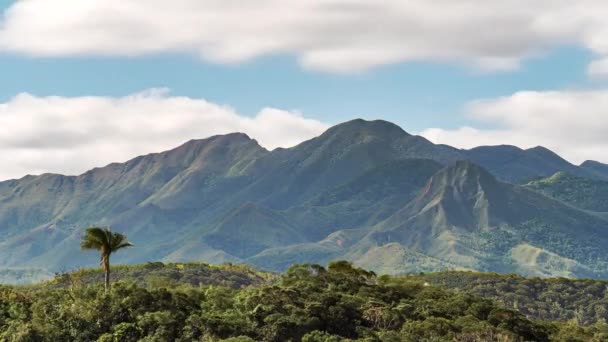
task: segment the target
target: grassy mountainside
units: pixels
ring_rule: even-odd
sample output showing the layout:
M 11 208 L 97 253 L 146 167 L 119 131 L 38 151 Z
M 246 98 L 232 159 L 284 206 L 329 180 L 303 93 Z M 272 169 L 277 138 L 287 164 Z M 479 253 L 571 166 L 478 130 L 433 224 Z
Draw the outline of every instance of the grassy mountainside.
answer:
M 306 232 L 310 241 L 319 241 L 335 231 L 372 225 L 385 219 L 416 196 L 432 175 L 442 168 L 442 164 L 426 159 L 405 159 L 387 163 L 374 168 L 352 180 L 322 193 L 303 204 L 289 209 L 284 212 L 285 216 L 290 218 L 301 230 Z
M 458 162 L 435 175 L 420 196 L 401 211 L 376 227 L 370 238 L 377 242 L 396 241 L 407 247 L 418 249 L 434 257 L 451 261 L 466 268 L 482 270 L 499 270 L 503 272 L 517 272 L 533 276 L 570 275 L 605 277 L 607 261 L 604 248 L 608 243 L 605 221 L 594 216 L 574 209 L 521 187 L 497 181 L 493 176 L 481 168 L 469 162 Z M 578 227 L 576 231 L 571 230 L 574 226 Z
M 417 197 L 388 218 L 371 227 L 338 231 L 320 242 L 270 249 L 255 257 L 252 261 L 266 267 L 276 268 L 283 266 L 282 261 L 302 262 L 308 258 L 317 262 L 338 258 L 344 258 L 364 267 L 392 274 L 449 269 L 496 271 L 510 273 L 515 272 L 529 276 L 606 277 L 608 259 L 604 248 L 608 243 L 607 224 L 605 220 L 522 187 L 498 181 L 485 170 L 467 161 L 461 161 L 446 167 L 434 175 Z
M 239 258 L 244 258 L 258 253 L 270 247 L 295 244 L 308 241 L 306 235 L 299 232 L 286 216 L 250 202 L 229 213 L 212 226 L 209 232 L 205 233 L 204 238 L 213 248 L 222 250 Z
M 443 146 L 435 145 L 420 136 L 412 136 L 396 125 L 382 120 L 366 121 L 358 119 L 334 126 L 318 137 L 304 142 L 290 149 L 276 149 L 256 162 L 257 169 L 254 183 L 243 193 L 256 199 L 268 207 L 281 210 L 300 205 L 318 196 L 322 193 L 347 183 L 375 168 L 391 162 L 406 159 L 429 159 L 442 163 L 447 163 L 463 158 L 459 151 Z
M 422 138 L 409 135 L 396 125 L 387 122 L 355 120 L 332 128 L 321 136 L 290 149 L 267 151 L 243 134 L 232 134 L 191 141 L 173 150 L 139 157 L 125 163 L 108 165 L 75 177 L 56 175 L 29 176 L 19 180 L 0 182 L 0 226 L 3 234 L 0 240 L 0 267 L 37 267 L 55 270 L 95 264 L 95 256 L 80 255 L 77 242 L 82 228 L 92 224 L 109 225 L 125 233 L 140 246 L 138 252 L 128 251 L 117 257 L 117 261 L 133 263 L 154 260 L 186 260 L 190 257 L 204 258 L 208 261 L 238 260 L 238 256 L 214 248 L 201 235 L 217 236 L 217 222 L 250 201 L 270 210 L 283 210 L 310 200 L 324 192 L 348 182 L 375 168 L 392 161 L 419 156 L 440 160 L 454 160 L 459 154 L 446 147 L 436 146 Z M 167 232 L 172 233 L 172 239 L 166 240 Z M 309 217 L 300 219 L 304 221 L 313 221 Z M 285 240 L 277 240 L 282 246 Z
M 568 204 L 582 209 L 599 212 L 608 212 L 608 181 L 598 180 L 579 177 L 563 172 L 559 172 L 550 177 L 530 182 L 525 186 Z
M 608 336 L 608 325 L 599 322 L 583 328 L 574 322 L 542 322 L 531 319 L 516 311 L 463 291 L 453 292 L 425 284 L 418 279 L 404 277 L 378 276 L 344 262 L 333 262 L 326 268 L 316 265 L 294 265 L 278 279 L 238 289 L 219 285 L 192 286 L 192 282 L 147 282 L 145 287 L 125 281 L 117 282 L 109 293 L 104 293 L 101 285 L 71 283 L 59 287 L 57 282 L 31 287 L 0 287 L 0 340 L 17 341 L 251 341 L 442 341 L 604 341 Z M 140 280 L 142 276 L 136 272 L 158 272 L 159 265 L 143 265 L 132 268 L 122 275 Z M 167 265 L 160 268 L 166 272 L 176 265 Z M 235 270 L 226 269 L 223 276 L 230 276 Z M 86 278 L 90 271 L 83 271 L 81 275 Z
M 83 228 L 91 224 L 112 225 L 115 229 L 127 231 L 131 239 L 143 242 L 142 247 L 149 249 L 134 253 L 127 252 L 120 256 L 125 261 L 134 262 L 158 258 L 164 249 L 158 245 L 166 243 L 166 232 L 171 231 L 176 236 L 193 228 L 188 224 L 197 220 L 204 220 L 218 199 L 241 184 L 252 161 L 260 155 L 267 152 L 243 134 L 232 134 L 199 141 L 191 141 L 171 151 L 139 157 L 123 164 L 112 164 L 100 169 L 95 169 L 76 177 L 45 175 L 38 177 L 27 177 L 0 187 L 0 225 L 4 236 L 0 244 L 0 266 L 20 266 L 41 267 L 55 270 L 95 263 L 95 257 L 81 254 L 78 249 L 79 234 Z
M 78 247 L 82 229 L 90 225 L 107 225 L 129 236 L 137 246 L 117 255 L 114 260 L 119 263 L 206 261 L 214 263 L 231 262 L 249 262 L 275 270 L 283 270 L 292 263 L 309 262 L 325 263 L 336 258 L 344 258 L 382 272 L 394 273 L 448 269 L 469 269 L 499 271 L 546 276 L 603 277 L 607 272 L 608 251 L 604 248 L 608 234 L 608 216 L 594 215 L 524 188 L 497 181 L 494 177 L 516 179 L 567 171 L 580 176 L 588 175 L 588 170 L 568 163 L 550 151 L 540 148 L 521 150 L 509 147 L 488 147 L 466 151 L 432 143 L 385 121 L 354 120 L 332 127 L 320 136 L 288 149 L 266 150 L 244 134 L 232 134 L 191 141 L 173 150 L 139 157 L 125 163 L 113 164 L 73 177 L 54 175 L 30 176 L 0 183 L 0 268 L 38 268 L 53 272 L 98 264 L 95 253 L 82 253 Z M 488 168 L 491 172 L 458 170 L 467 157 Z

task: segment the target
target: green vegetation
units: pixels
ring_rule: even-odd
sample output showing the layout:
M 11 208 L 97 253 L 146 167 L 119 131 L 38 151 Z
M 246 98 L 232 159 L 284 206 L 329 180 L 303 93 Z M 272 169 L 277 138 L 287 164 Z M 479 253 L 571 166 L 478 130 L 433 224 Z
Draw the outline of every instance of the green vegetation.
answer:
M 505 308 L 488 300 L 463 292 L 455 293 L 421 283 L 418 279 L 386 276 L 377 277 L 374 273 L 355 268 L 345 262 L 333 262 L 327 268 L 306 264 L 293 266 L 278 279 L 239 289 L 213 285 L 194 286 L 186 283 L 166 282 L 149 283 L 144 287 L 130 281 L 119 281 L 107 293 L 100 284 L 60 286 L 53 282 L 31 287 L 0 287 L 0 340 L 5 341 L 308 341 L 481 341 L 605 341 L 608 336 L 608 325 L 600 322 L 583 328 L 571 322 L 544 322 L 531 320 L 515 310 Z M 144 269 L 158 263 L 138 267 Z
M 133 246 L 133 244 L 127 240 L 126 236 L 119 233 L 113 232 L 108 228 L 91 227 L 86 229 L 85 235 L 82 239 L 80 246 L 82 250 L 98 250 L 100 253 L 100 264 L 105 275 L 104 284 L 106 292 L 110 289 L 110 258 L 111 254 L 121 249 Z
M 338 229 L 353 228 L 371 213 L 381 219 L 406 203 L 411 194 L 435 172 L 437 163 L 418 160 L 429 159 L 444 164 L 461 156 L 457 150 L 433 144 L 420 137 L 409 135 L 396 125 L 383 121 L 354 120 L 334 127 L 322 135 L 292 148 L 267 151 L 246 135 L 237 133 L 190 141 L 172 150 L 138 157 L 124 163 L 115 163 L 75 176 L 51 175 L 32 176 L 0 183 L 0 226 L 4 230 L 0 240 L 0 268 L 33 267 L 55 271 L 93 265 L 93 257 L 82 256 L 73 241 L 79 238 L 79 229 L 93 222 L 120 230 L 141 246 L 135 251 L 127 250 L 112 259 L 123 264 L 159 260 L 167 262 L 198 260 L 215 263 L 238 262 L 254 257 L 262 249 L 319 241 Z M 242 222 L 255 222 L 254 229 L 247 234 L 234 234 Z M 378 205 L 360 215 L 358 210 L 376 201 Z M 363 194 L 354 197 L 350 189 Z M 392 164 L 384 171 L 380 170 L 386 164 Z M 412 185 L 407 181 L 413 178 L 417 180 Z M 243 208 L 247 202 L 256 205 Z M 348 184 L 357 179 L 360 184 Z M 278 234 L 264 234 L 267 230 Z M 240 215 L 249 215 L 244 221 Z
M 563 172 L 559 172 L 550 177 L 528 183 L 527 187 L 564 202 L 575 207 L 592 211 L 603 212 L 608 212 L 608 181 L 599 180 L 579 177 Z
M 160 284 L 167 286 L 187 285 L 192 286 L 215 286 L 228 287 L 236 289 L 251 286 L 256 286 L 278 279 L 278 275 L 271 273 L 257 271 L 248 266 L 231 264 L 215 265 L 200 263 L 174 263 L 150 262 L 143 264 L 113 266 L 112 271 L 113 279 L 117 282 L 129 282 L 144 287 L 148 286 L 155 287 Z M 83 269 L 72 272 L 56 273 L 54 280 L 34 286 L 44 288 L 58 288 L 92 286 L 103 282 L 103 274 L 100 269 Z
M 586 179 L 584 185 L 599 177 L 588 168 L 575 166 L 543 147 L 523 150 L 510 146 L 489 146 L 466 151 L 432 143 L 421 137 L 411 135 L 390 122 L 354 120 L 331 128 L 321 135 L 291 148 L 268 151 L 244 134 L 230 134 L 190 141 L 170 151 L 138 157 L 124 163 L 115 163 L 75 176 L 44 174 L 0 183 L 0 269 L 31 268 L 56 272 L 98 264 L 96 255 L 81 253 L 75 241 L 80 240 L 81 228 L 93 222 L 120 230 L 140 246 L 136 249 L 127 249 L 111 256 L 114 263 L 132 264 L 155 260 L 166 262 L 202 261 L 212 263 L 249 263 L 281 273 L 292 264 L 302 262 L 325 264 L 331 260 L 344 259 L 377 272 L 397 274 L 455 269 L 517 273 L 527 276 L 608 278 L 608 213 L 590 212 L 600 208 L 605 190 L 574 184 L 573 200 L 557 195 L 551 198 L 527 187 L 502 182 L 549 176 L 560 170 Z M 598 170 L 602 165 L 586 163 Z
M 0 341 L 346 341 L 608 341 L 608 283 L 604 281 L 526 278 L 485 273 L 448 272 L 402 276 L 382 276 L 354 267 L 346 261 L 329 263 L 327 268 L 313 264 L 342 258 L 377 272 L 396 274 L 447 269 L 515 272 L 529 276 L 606 278 L 608 274 L 608 183 L 593 178 L 588 170 L 574 166 L 544 148 L 522 150 L 511 147 L 488 147 L 464 151 L 428 142 L 386 122 L 357 120 L 334 127 L 319 137 L 289 149 L 266 150 L 241 133 L 189 142 L 171 151 L 137 158 L 123 164 L 114 164 L 74 177 L 45 175 L 0 183 L 0 226 L 4 227 L 0 245 L 0 278 L 13 282 L 50 277 L 43 269 L 75 268 L 96 261 L 78 252 L 79 227 L 90 221 L 120 227 L 143 247 L 118 254 L 119 262 L 168 261 L 112 268 L 116 283 L 110 290 L 110 255 L 130 245 L 125 236 L 97 226 L 87 229 L 80 248 L 100 251 L 101 268 L 56 274 L 52 280 L 29 286 L 0 286 Z M 496 176 L 513 181 L 551 174 L 559 169 L 578 176 L 562 173 L 521 186 L 497 181 Z M 259 272 L 236 263 L 248 262 L 274 270 L 287 270 L 283 275 Z M 235 263 L 221 266 L 181 262 L 185 259 Z M 491 171 L 472 163 L 471 158 Z
M 406 249 L 421 253 L 444 262 L 450 262 L 460 269 L 517 273 L 529 276 L 553 277 L 557 276 L 602 278 L 608 276 L 608 255 L 605 247 L 608 243 L 608 222 L 590 213 L 579 210 L 520 186 L 500 182 L 484 169 L 467 161 L 460 161 L 449 166 L 434 175 L 420 195 L 401 210 L 373 228 L 357 247 L 364 250 L 377 246 L 385 246 L 390 243 L 399 243 Z M 408 271 L 398 268 L 408 264 L 394 263 L 392 273 L 405 273 Z
M 608 322 L 608 281 L 590 280 L 591 279 L 580 280 L 561 278 L 542 279 L 538 278 L 524 278 L 513 274 L 507 275 L 492 273 L 462 272 L 448 271 L 444 272 L 405 276 L 404 279 L 423 282 L 464 293 L 472 294 L 496 301 L 507 307 L 515 309 L 527 316 L 537 319 L 566 321 L 573 320 L 580 325 L 588 325 L 598 322 Z

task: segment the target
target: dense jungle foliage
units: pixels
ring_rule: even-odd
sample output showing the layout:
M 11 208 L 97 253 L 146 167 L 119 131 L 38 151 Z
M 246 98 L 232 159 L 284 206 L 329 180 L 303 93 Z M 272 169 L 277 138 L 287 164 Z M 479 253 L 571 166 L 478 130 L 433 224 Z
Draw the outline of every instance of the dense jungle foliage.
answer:
M 447 271 L 434 273 L 405 276 L 404 278 L 413 281 L 425 282 L 442 288 L 470 294 L 493 300 L 507 307 L 512 308 L 531 318 L 543 320 L 552 320 L 564 321 L 573 320 L 580 325 L 588 325 L 597 322 L 608 322 L 608 282 L 599 280 L 556 278 L 526 278 L 513 274 L 508 275 L 493 273 Z
M 567 322 L 544 322 L 531 320 L 518 312 L 465 292 L 452 292 L 406 277 L 377 276 L 371 272 L 356 268 L 345 262 L 333 262 L 326 268 L 316 265 L 294 265 L 279 278 L 239 288 L 174 281 L 167 277 L 145 284 L 124 280 L 116 282 L 110 292 L 105 293 L 102 284 L 81 284 L 65 280 L 66 275 L 59 276 L 55 281 L 31 287 L 0 287 L 0 340 L 5 341 L 307 341 L 342 341 L 347 340 L 370 341 L 606 341 L 608 337 L 608 324 L 596 323 L 582 328 L 572 320 Z

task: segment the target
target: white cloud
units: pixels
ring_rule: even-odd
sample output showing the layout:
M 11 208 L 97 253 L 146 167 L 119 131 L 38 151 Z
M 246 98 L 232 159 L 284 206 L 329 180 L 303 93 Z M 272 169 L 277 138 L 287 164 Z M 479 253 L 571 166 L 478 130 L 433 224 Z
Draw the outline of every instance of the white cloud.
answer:
M 596 61 L 591 62 L 588 68 L 588 74 L 592 76 L 604 77 L 608 76 L 608 57 L 607 57 L 603 59 L 594 60 Z
M 213 135 L 235 132 L 244 132 L 268 149 L 292 146 L 302 141 L 317 136 L 329 126 L 316 120 L 305 118 L 301 114 L 273 108 L 264 108 L 254 117 L 243 116 L 230 108 L 194 98 L 171 96 L 166 89 L 152 89 L 143 92 L 119 98 L 103 97 L 38 97 L 28 94 L 20 94 L 0 106 L 0 179 L 17 178 L 29 173 L 52 172 L 70 174 L 77 174 L 96 166 L 101 166 L 111 162 L 124 161 L 138 155 L 170 149 L 192 138 L 205 138 Z
M 417 60 L 430 60 L 472 65 L 484 69 L 496 70 L 517 68 L 521 60 L 557 46 L 572 45 L 583 46 L 602 58 L 608 58 L 608 2 L 604 0 L 508 0 L 388 0 L 380 1 L 358 0 L 270 0 L 248 1 L 213 0 L 29 0 L 15 2 L 6 12 L 0 35 L 0 49 L 40 56 L 94 55 L 137 55 L 166 52 L 193 53 L 205 59 L 225 63 L 234 63 L 265 55 L 278 54 L 294 54 L 305 67 L 334 72 L 353 72 L 387 64 Z M 590 67 L 590 73 L 601 72 L 606 68 Z
M 551 149 L 571 161 L 577 163 L 590 159 L 608 162 L 608 90 L 597 90 L 593 91 L 548 91 L 544 92 L 524 91 L 505 97 L 471 102 L 465 110 L 472 119 L 494 126 L 488 129 L 467 127 L 450 130 L 434 128 L 423 131 L 421 135 L 436 143 L 443 143 L 465 148 L 469 148 L 481 145 L 513 144 L 525 148 L 541 145 Z

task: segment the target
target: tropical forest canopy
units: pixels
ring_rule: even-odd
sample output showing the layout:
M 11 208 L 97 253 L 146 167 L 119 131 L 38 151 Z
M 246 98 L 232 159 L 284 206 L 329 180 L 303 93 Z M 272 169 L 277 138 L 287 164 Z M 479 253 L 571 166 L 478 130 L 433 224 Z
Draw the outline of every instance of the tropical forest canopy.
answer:
M 346 262 L 335 262 L 326 267 L 307 264 L 291 266 L 283 275 L 269 274 L 234 265 L 215 266 L 200 264 L 169 264 L 153 263 L 136 266 L 119 266 L 114 269 L 118 280 L 109 292 L 105 292 L 100 270 L 84 270 L 74 273 L 58 274 L 54 280 L 32 286 L 0 287 L 0 340 L 13 341 L 340 341 L 604 341 L 608 338 L 608 324 L 596 317 L 585 312 L 569 320 L 569 310 L 576 310 L 591 304 L 606 307 L 606 283 L 597 281 L 576 281 L 574 286 L 566 280 L 525 279 L 513 276 L 450 272 L 407 277 L 382 276 L 357 268 Z M 495 282 L 498 294 L 516 293 L 521 304 L 516 308 L 484 298 L 484 291 L 472 291 L 486 281 Z M 519 311 L 523 307 L 540 307 L 552 300 L 557 300 L 563 312 L 540 320 Z M 578 288 L 579 294 L 556 292 L 559 286 Z M 535 297 L 527 297 L 523 289 L 534 287 Z M 453 291 L 434 285 L 440 283 L 459 290 Z M 478 282 L 466 289 L 462 287 L 465 282 Z

